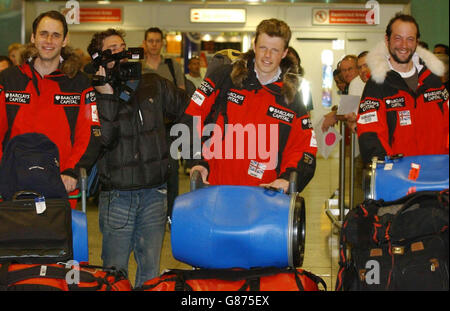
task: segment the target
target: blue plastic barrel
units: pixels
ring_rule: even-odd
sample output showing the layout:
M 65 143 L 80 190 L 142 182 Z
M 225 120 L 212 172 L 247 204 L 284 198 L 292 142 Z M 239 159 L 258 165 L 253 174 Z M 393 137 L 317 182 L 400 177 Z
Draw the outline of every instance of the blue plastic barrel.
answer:
M 174 258 L 180 261 L 199 268 L 247 268 L 273 266 L 277 267 L 300 266 L 303 260 L 305 229 L 304 200 L 296 194 L 287 195 L 276 191 L 258 187 L 236 186 L 211 186 L 178 196 L 174 204 L 171 231 L 171 244 Z
M 372 170 L 370 180 L 370 187 L 369 198 L 376 199 L 382 199 L 386 201 L 390 201 L 398 199 L 406 195 L 410 192 L 427 190 L 436 191 L 449 188 L 449 155 L 424 155 L 422 156 L 412 156 L 395 159 L 386 158 L 385 160 L 372 163 Z M 413 166 L 420 165 L 420 168 L 414 173 L 418 173 L 417 178 L 411 178 L 410 172 Z
M 89 262 L 88 239 L 87 217 L 85 213 L 77 210 L 72 210 L 72 225 L 73 247 L 73 259 L 79 262 Z

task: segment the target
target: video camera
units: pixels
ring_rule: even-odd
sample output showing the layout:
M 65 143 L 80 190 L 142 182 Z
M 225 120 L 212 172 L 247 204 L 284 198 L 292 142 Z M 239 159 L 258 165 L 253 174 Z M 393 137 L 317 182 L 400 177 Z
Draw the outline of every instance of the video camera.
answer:
M 124 59 L 135 60 L 139 60 L 144 58 L 144 53 L 143 48 L 130 48 L 127 50 L 113 54 L 110 49 L 93 53 L 91 56 L 93 60 L 92 65 L 95 71 L 96 72 L 100 66 L 104 67 L 106 72 L 106 76 L 93 75 L 92 82 L 93 86 L 100 86 L 108 83 L 115 89 L 120 89 L 125 85 L 127 81 L 134 80 L 139 80 L 141 77 L 141 63 L 137 62 L 120 62 Z M 107 64 L 114 61 L 114 67 L 108 69 Z

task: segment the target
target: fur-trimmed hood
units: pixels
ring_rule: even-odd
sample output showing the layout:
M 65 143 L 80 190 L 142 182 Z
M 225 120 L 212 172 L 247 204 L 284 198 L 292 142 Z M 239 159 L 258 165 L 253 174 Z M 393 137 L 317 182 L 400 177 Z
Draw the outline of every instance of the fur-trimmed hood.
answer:
M 283 85 L 281 90 L 281 94 L 285 96 L 288 105 L 293 102 L 294 98 L 299 86 L 299 75 L 295 73 L 297 73 L 297 66 L 289 54 L 281 61 L 280 65 Z M 231 74 L 231 78 L 234 85 L 240 88 L 243 88 L 244 81 L 248 78 L 249 72 L 249 68 L 248 63 L 249 61 L 253 62 L 255 55 L 254 51 L 251 50 L 241 55 L 238 60 L 234 61 L 233 68 Z
M 59 69 L 70 78 L 73 78 L 81 69 L 82 65 L 82 61 L 80 57 L 75 53 L 71 47 L 67 46 L 61 50 L 61 55 L 63 59 L 60 65 Z M 21 55 L 21 63 L 28 61 L 37 57 L 38 52 L 33 43 L 28 43 Z
M 377 43 L 375 48 L 368 53 L 366 60 L 369 67 L 371 71 L 371 77 L 375 82 L 379 84 L 383 83 L 385 79 L 387 74 L 391 69 L 390 65 L 388 62 L 389 52 L 384 41 Z M 438 76 L 442 76 L 445 70 L 444 64 L 431 52 L 425 49 L 418 45 L 416 51 L 412 59 L 416 67 L 421 64 L 423 64 L 434 74 Z

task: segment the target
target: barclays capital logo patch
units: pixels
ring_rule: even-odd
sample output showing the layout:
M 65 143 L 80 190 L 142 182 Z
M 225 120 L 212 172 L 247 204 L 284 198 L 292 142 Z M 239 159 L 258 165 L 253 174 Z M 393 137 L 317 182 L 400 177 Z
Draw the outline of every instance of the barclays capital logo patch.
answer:
M 54 96 L 54 104 L 57 105 L 80 105 L 81 100 L 81 96 L 79 95 L 70 95 L 58 94 Z
M 27 93 L 11 92 L 6 92 L 5 95 L 5 99 L 6 103 L 29 104 L 30 104 L 31 94 Z
M 442 100 L 446 100 L 449 98 L 447 90 L 445 88 L 441 90 L 435 90 L 424 93 L 424 101 L 428 103 L 429 102 Z
M 227 94 L 227 101 L 234 103 L 238 105 L 242 105 L 245 99 L 245 96 L 241 94 L 231 91 L 230 90 Z
M 289 111 L 272 106 L 269 106 L 266 115 L 273 118 L 289 123 L 293 123 L 292 122 L 294 118 L 294 113 Z
M 90 104 L 96 102 L 96 98 L 95 91 L 89 91 L 91 92 L 87 92 L 85 96 L 85 102 L 86 104 Z
M 312 123 L 310 119 L 311 118 L 306 118 L 302 120 L 302 129 L 305 130 L 311 129 L 313 128 Z
M 363 113 L 368 111 L 371 110 L 378 110 L 380 106 L 380 102 L 372 99 L 365 99 L 364 101 L 359 104 L 359 113 Z
M 209 97 L 212 93 L 214 90 L 214 89 L 210 83 L 207 81 L 205 80 L 204 79 L 198 88 L 206 97 Z
M 406 106 L 405 97 L 396 97 L 398 98 L 393 98 L 387 99 L 385 100 L 387 108 L 389 109 L 396 108 L 402 108 Z

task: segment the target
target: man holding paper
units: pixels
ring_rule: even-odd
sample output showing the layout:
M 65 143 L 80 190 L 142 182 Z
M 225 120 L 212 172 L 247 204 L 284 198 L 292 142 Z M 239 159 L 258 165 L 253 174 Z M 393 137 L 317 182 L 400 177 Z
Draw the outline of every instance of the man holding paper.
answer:
M 346 55 L 341 61 L 339 65 L 339 69 L 341 73 L 343 79 L 347 85 L 347 86 L 343 94 L 348 94 L 348 86 L 352 80 L 358 76 L 357 61 L 357 57 L 354 55 Z M 324 121 L 322 124 L 322 132 L 326 132 L 330 126 L 334 126 L 338 121 L 336 117 L 337 113 L 336 109 L 331 108 L 333 110 L 324 116 Z

